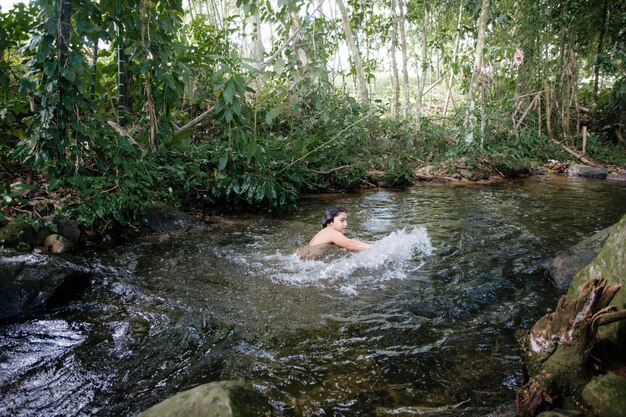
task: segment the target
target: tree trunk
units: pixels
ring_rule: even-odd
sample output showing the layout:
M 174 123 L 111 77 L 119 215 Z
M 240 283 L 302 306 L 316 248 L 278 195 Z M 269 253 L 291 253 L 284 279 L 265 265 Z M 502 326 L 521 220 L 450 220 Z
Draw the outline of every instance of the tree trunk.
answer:
M 608 0 L 603 0 L 603 19 L 598 41 L 598 45 L 594 67 L 594 85 L 593 94 L 594 102 L 597 107 L 598 97 L 598 85 L 599 81 L 600 61 L 600 55 L 602 54 L 604 47 L 604 40 L 606 29 L 608 22 Z
M 403 99 L 403 110 L 404 118 L 408 120 L 410 107 L 409 84 L 408 66 L 406 33 L 405 26 L 405 17 L 403 0 L 398 0 L 398 6 L 399 28 L 401 45 L 402 63 L 402 75 L 403 83 L 402 81 Z
M 90 90 L 90 97 L 91 101 L 95 101 L 95 93 L 97 81 L 97 67 L 99 47 L 99 35 L 94 36 L 93 44 L 92 71 L 92 76 Z M 98 25 L 102 24 L 101 23 L 101 18 L 98 18 Z
M 545 101 L 546 121 L 546 133 L 549 138 L 552 138 L 551 117 L 551 109 L 550 94 L 550 90 L 548 84 L 546 80 L 544 80 Z
M 117 123 L 123 126 L 125 118 L 125 86 L 124 55 L 124 45 L 122 33 L 120 26 L 116 23 L 117 33 L 117 74 L 118 112 Z
M 453 53 L 452 62 L 453 66 L 457 63 L 457 56 L 460 43 L 461 27 L 462 18 L 463 4 L 464 0 L 460 0 L 457 21 L 455 45 Z M 447 89 L 445 102 L 443 115 L 444 119 L 446 117 L 450 100 L 452 87 L 452 83 L 454 76 L 454 67 L 450 68 L 450 74 L 447 85 Z
M 421 75 L 419 78 L 419 86 L 416 101 L 416 118 L 415 131 L 420 132 L 421 122 L 422 102 L 424 93 L 424 89 L 426 81 L 426 77 L 428 65 L 428 46 L 427 42 L 428 34 L 429 6 L 425 3 L 424 14 L 424 18 L 422 34 L 422 42 L 421 65 Z
M 253 55 L 254 59 L 258 61 L 258 62 L 262 62 L 265 54 L 265 51 L 262 38 L 261 27 L 260 11 L 258 6 L 254 17 L 255 25 L 255 42 L 254 46 Z
M 392 90 L 391 113 L 394 120 L 398 120 L 399 114 L 399 98 L 400 92 L 399 79 L 396 55 L 398 32 L 398 26 L 396 10 L 396 4 L 395 0 L 391 0 L 392 33 L 391 40 L 391 56 L 392 78 Z
M 149 122 L 149 134 L 150 147 L 153 152 L 157 150 L 156 135 L 158 128 L 158 124 L 153 97 L 151 79 L 151 69 L 149 65 L 145 73 L 144 86 L 144 90 L 146 98 L 146 102 L 147 114 Z M 146 44 L 146 37 L 148 30 L 148 25 L 146 0 L 141 0 L 141 36 L 142 54 L 145 61 L 149 60 L 148 48 Z
M 356 70 L 356 78 L 358 89 L 359 100 L 363 103 L 369 103 L 369 94 L 365 75 L 359 50 L 358 50 L 353 33 L 350 27 L 350 17 L 342 0 L 336 0 L 336 3 L 340 11 L 342 18 L 342 25 L 347 44 Z
M 64 97 L 66 93 L 65 86 L 65 82 L 62 75 L 63 69 L 67 68 L 68 64 L 68 55 L 70 46 L 71 28 L 72 0 L 62 0 L 59 13 L 59 27 L 57 30 L 57 54 L 59 65 L 57 84 L 59 95 L 59 102 L 55 107 L 56 118 L 55 116 L 57 128 L 61 131 L 61 137 L 62 141 L 67 139 L 67 132 L 66 113 L 64 107 Z
M 567 295 L 562 296 L 555 311 L 542 317 L 522 339 L 522 348 L 530 380 L 516 393 L 516 402 L 519 414 L 534 416 L 544 410 L 559 406 L 554 403 L 555 399 L 572 395 L 579 396 L 590 376 L 588 363 L 592 349 L 596 341 L 596 330 L 599 325 L 607 324 L 616 319 L 623 319 L 622 313 L 615 313 L 615 307 L 607 307 L 620 288 L 619 284 L 608 284 L 606 280 L 590 279 L 585 285 L 577 299 Z
M 465 117 L 464 126 L 466 133 L 465 143 L 470 145 L 473 141 L 473 134 L 475 123 L 474 109 L 475 105 L 475 93 L 477 89 L 483 65 L 483 51 L 485 40 L 487 23 L 490 4 L 490 0 L 482 0 L 481 11 L 479 22 L 479 32 L 475 52 L 475 56 L 470 87 L 468 95 L 466 115 Z

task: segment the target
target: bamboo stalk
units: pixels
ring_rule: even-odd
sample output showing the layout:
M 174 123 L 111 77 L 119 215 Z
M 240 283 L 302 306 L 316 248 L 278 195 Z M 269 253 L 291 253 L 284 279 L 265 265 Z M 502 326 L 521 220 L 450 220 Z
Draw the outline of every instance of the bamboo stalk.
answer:
M 546 102 L 545 106 L 546 110 L 546 132 L 548 136 L 548 137 L 552 137 L 551 122 L 551 115 L 550 96 L 550 92 L 548 88 L 548 85 L 546 80 L 544 80 L 545 102 Z
M 539 94 L 537 97 L 537 115 L 538 121 L 537 119 L 538 133 L 538 138 L 541 138 L 542 128 L 542 123 L 541 104 L 541 97 Z

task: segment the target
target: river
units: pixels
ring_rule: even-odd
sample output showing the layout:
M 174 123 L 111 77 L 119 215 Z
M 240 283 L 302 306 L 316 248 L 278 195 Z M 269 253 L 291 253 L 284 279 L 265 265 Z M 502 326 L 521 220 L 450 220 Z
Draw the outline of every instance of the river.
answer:
M 554 307 L 561 293 L 545 277 L 546 268 L 557 253 L 617 221 L 626 211 L 626 184 L 567 178 L 536 178 L 489 185 L 422 185 L 403 190 L 382 190 L 303 197 L 297 212 L 280 215 L 245 215 L 214 217 L 206 229 L 178 235 L 146 237 L 125 245 L 88 254 L 100 270 L 83 296 L 54 310 L 0 325 L 0 416 L 130 416 L 182 390 L 211 381 L 232 379 L 250 382 L 269 396 L 278 414 L 289 416 L 408 416 L 412 415 L 481 416 L 512 403 L 524 376 L 516 335 Z M 349 236 L 374 243 L 373 250 L 357 254 L 335 249 L 318 261 L 301 261 L 293 253 L 320 228 L 325 206 L 343 204 L 349 212 Z

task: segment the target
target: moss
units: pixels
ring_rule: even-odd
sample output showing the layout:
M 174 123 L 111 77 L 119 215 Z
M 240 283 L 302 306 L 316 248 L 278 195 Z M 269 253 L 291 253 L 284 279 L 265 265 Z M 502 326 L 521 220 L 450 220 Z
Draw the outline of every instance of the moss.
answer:
M 23 219 L 15 219 L 6 225 L 4 228 L 0 229 L 0 246 L 15 248 L 19 250 L 29 249 L 32 247 L 41 245 L 43 241 L 51 232 L 46 228 L 41 227 L 36 230 L 29 222 Z
M 615 226 L 598 255 L 588 266 L 584 268 L 575 276 L 567 294 L 577 297 L 585 283 L 591 278 L 605 278 L 608 282 L 620 284 L 622 288 L 617 293 L 610 304 L 620 309 L 626 308 L 626 214 Z M 617 352 L 623 351 L 626 346 L 626 320 L 600 327 L 598 331 L 598 340 L 605 349 Z
M 605 417 L 622 417 L 626 416 L 626 378 L 621 377 L 611 373 L 601 376 L 593 380 L 584 388 L 583 395 L 584 400 L 592 406 L 598 415 Z
M 529 175 L 532 170 L 532 162 L 528 159 L 524 158 L 520 159 L 514 159 L 500 155 L 494 155 L 489 162 L 489 166 L 496 171 L 508 177 L 520 177 Z

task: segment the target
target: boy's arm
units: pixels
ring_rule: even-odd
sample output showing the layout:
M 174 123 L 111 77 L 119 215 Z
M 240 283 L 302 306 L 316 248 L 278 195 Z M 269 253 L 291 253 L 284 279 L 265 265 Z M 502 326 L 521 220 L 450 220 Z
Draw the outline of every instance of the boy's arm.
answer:
M 373 245 L 354 239 L 348 238 L 339 232 L 336 232 L 336 234 L 333 234 L 333 238 L 332 243 L 333 243 L 340 247 L 345 248 L 349 250 L 356 251 L 362 251 L 371 249 Z

